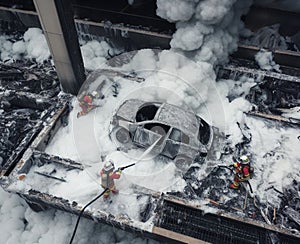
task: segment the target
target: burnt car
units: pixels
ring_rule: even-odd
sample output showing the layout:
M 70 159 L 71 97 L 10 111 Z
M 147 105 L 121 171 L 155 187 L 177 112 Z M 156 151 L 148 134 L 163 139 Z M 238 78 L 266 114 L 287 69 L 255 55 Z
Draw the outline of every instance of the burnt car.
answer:
M 184 170 L 188 169 L 193 162 L 205 158 L 212 144 L 213 136 L 213 128 L 204 120 L 195 114 L 176 106 L 167 103 L 151 102 L 147 102 L 136 99 L 128 99 L 118 109 L 113 118 L 111 135 L 112 139 L 126 148 L 130 148 L 130 146 L 135 145 L 139 147 L 147 148 L 156 143 L 151 152 L 162 155 L 174 160 L 175 164 L 179 169 Z

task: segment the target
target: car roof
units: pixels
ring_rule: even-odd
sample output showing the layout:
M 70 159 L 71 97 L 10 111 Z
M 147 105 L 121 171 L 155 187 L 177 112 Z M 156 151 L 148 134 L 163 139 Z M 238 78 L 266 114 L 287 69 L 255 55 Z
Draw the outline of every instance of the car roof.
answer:
M 196 115 L 193 113 L 189 111 L 184 110 L 181 108 L 171 104 L 165 103 L 163 104 L 162 104 L 155 117 L 155 120 L 169 125 L 180 130 L 185 133 L 194 136 L 192 137 L 196 137 L 199 127 L 199 122 Z
M 150 104 L 158 105 L 159 107 L 154 119 L 156 122 L 160 122 L 171 126 L 180 130 L 185 133 L 196 137 L 199 127 L 199 122 L 196 115 L 193 113 L 171 104 L 166 103 L 152 102 L 147 102 L 137 99 L 129 99 L 124 102 L 119 108 L 117 115 L 129 121 L 135 122 L 136 113 L 140 108 Z

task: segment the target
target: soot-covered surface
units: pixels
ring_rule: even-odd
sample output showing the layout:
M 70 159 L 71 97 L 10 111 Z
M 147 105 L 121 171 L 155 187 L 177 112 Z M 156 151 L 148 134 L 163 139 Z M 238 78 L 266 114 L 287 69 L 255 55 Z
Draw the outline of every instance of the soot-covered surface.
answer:
M 27 136 L 27 140 L 31 140 L 29 134 L 34 131 L 44 115 L 43 111 L 51 105 L 51 99 L 55 97 L 60 91 L 59 84 L 55 73 L 53 67 L 49 62 L 42 65 L 27 61 L 22 62 L 20 61 L 13 64 L 0 64 L 0 117 L 0 131 L 2 136 L 0 140 L 0 160 L 2 168 L 13 154 L 14 151 Z

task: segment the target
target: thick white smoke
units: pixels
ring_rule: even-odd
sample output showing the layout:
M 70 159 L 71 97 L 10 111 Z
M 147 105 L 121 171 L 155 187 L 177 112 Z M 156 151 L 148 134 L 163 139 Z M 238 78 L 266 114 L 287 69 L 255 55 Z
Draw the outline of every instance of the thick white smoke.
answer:
M 157 3 L 157 15 L 163 18 L 164 18 L 170 22 L 187 21 L 191 18 L 194 12 L 195 5 L 194 1 L 174 0 L 168 0 L 162 1 L 158 0 Z
M 189 90 L 185 90 L 184 100 L 194 109 L 194 111 L 203 115 L 206 112 L 201 108 L 205 107 L 209 114 L 206 118 L 217 127 L 227 130 L 227 133 L 236 138 L 242 138 L 238 129 L 231 130 L 232 124 L 240 120 L 238 116 L 231 117 L 239 112 L 247 111 L 250 107 L 245 105 L 247 102 L 242 98 L 238 101 L 239 106 L 234 105 L 235 101 L 229 102 L 227 98 L 228 92 L 230 91 L 228 83 L 222 81 L 216 84 L 216 76 L 213 68 L 215 65 L 225 63 L 228 59 L 229 54 L 237 49 L 240 31 L 245 29 L 240 17 L 247 12 L 252 3 L 252 0 L 182 0 L 178 1 L 170 0 L 157 0 L 157 14 L 170 22 L 176 23 L 177 30 L 174 34 L 170 44 L 173 51 L 182 53 L 197 63 L 198 67 L 197 72 L 193 71 L 178 73 L 179 70 L 190 71 L 190 67 L 183 67 L 189 64 L 183 64 L 173 72 L 187 80 L 192 87 L 196 88 L 201 99 L 200 103 L 194 99 Z M 195 79 L 186 78 L 191 75 Z M 224 93 L 224 88 L 228 87 Z
M 225 62 L 227 59 L 229 54 L 236 50 L 240 30 L 243 28 L 243 22 L 240 20 L 241 16 L 247 12 L 252 3 L 252 0 L 245 0 L 241 1 L 233 0 L 206 0 L 202 1 L 196 0 L 157 0 L 157 14 L 161 17 L 166 19 L 170 22 L 175 22 L 177 29 L 173 36 L 171 43 L 171 47 L 195 57 L 195 61 L 203 61 L 208 62 L 214 65 Z

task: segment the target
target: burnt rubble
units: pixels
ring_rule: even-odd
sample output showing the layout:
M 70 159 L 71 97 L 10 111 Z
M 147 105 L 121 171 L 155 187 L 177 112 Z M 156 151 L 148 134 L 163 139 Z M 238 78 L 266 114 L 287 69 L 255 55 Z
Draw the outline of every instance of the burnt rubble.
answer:
M 279 193 L 282 200 L 281 205 L 279 211 L 280 216 L 281 217 L 276 220 L 278 224 L 282 224 L 281 225 L 291 229 L 292 231 L 296 232 L 300 230 L 300 195 L 299 196 L 300 190 L 300 183 L 294 180 L 290 186 L 284 189 L 282 193 Z
M 12 64 L 0 64 L 0 78 L 1 90 L 9 90 L 27 92 L 50 98 L 56 96 L 60 91 L 60 84 L 57 77 L 55 70 L 50 61 L 46 61 L 42 64 L 35 63 L 32 61 L 25 60 L 27 61 L 17 61 Z
M 43 65 L 35 63 L 32 61 L 19 61 L 12 64 L 0 64 L 0 131 L 2 136 L 0 140 L 0 156 L 1 170 L 8 170 L 12 167 L 11 162 L 15 161 L 21 152 L 25 150 L 34 137 L 43 127 L 43 123 L 45 122 L 56 106 L 59 106 L 57 94 L 60 92 L 59 82 L 53 67 L 50 62 L 45 62 Z
M 233 177 L 231 170 L 225 167 L 214 167 L 211 171 L 204 179 L 198 180 L 196 176 L 198 169 L 195 169 L 187 175 L 186 174 L 185 178 L 188 183 L 185 192 L 192 199 L 204 199 L 208 201 L 209 205 L 235 214 L 248 217 L 254 220 L 257 220 L 265 222 L 267 217 L 262 215 L 261 211 L 265 206 L 259 202 L 259 201 L 255 196 L 251 196 L 250 188 L 247 183 L 242 183 L 240 188 L 236 191 L 231 190 L 228 187 Z
M 279 108 L 292 108 L 300 105 L 300 82 L 292 82 L 281 80 L 269 79 L 271 80 L 266 80 L 260 84 L 252 88 L 249 95 L 247 96 L 250 101 L 258 106 L 258 110 L 264 112 L 268 113 L 281 114 Z
M 4 165 L 5 163 L 16 148 L 26 136 L 28 132 L 34 128 L 41 114 L 41 111 L 27 108 L 27 109 L 24 108 L 20 109 L 16 109 L 9 111 L 3 111 L 1 115 L 0 122 L 0 131 L 1 135 L 0 144 L 0 156 L 2 161 L 1 165 Z
M 236 59 L 231 58 L 229 64 L 217 68 L 217 79 L 226 79 L 239 80 L 244 77 L 250 78 L 257 84 L 251 88 L 248 94 L 238 94 L 241 95 L 246 95 L 246 99 L 250 101 L 254 105 L 252 111 L 248 114 L 268 119 L 280 121 L 290 125 L 300 125 L 300 120 L 296 118 L 283 117 L 283 114 L 288 112 L 292 109 L 300 106 L 300 69 L 285 66 L 281 66 L 281 73 L 273 71 L 268 71 L 260 70 L 258 66 L 254 61 L 235 58 Z M 231 100 L 235 98 L 229 96 L 228 99 Z
M 299 52 L 300 47 L 293 41 L 293 37 L 285 36 L 281 35 L 280 32 L 280 24 L 274 24 L 274 25 L 262 27 L 255 32 L 245 38 L 241 38 L 240 42 L 244 44 L 250 44 L 258 47 L 265 48 L 271 50 L 287 50 Z
M 231 213 L 241 217 L 242 218 L 248 218 L 257 221 L 265 222 L 271 225 L 282 227 L 291 231 L 292 233 L 299 234 L 300 228 L 299 216 L 300 206 L 300 195 L 299 197 L 300 187 L 299 182 L 294 180 L 292 184 L 284 188 L 282 192 L 272 186 L 266 191 L 272 191 L 272 194 L 278 198 L 280 202 L 280 206 L 274 206 L 268 203 L 264 203 L 260 201 L 259 197 L 252 193 L 252 187 L 246 183 L 242 183 L 240 188 L 237 190 L 232 190 L 228 188 L 228 186 L 233 178 L 233 174 L 229 168 L 223 167 L 217 167 L 212 168 L 210 173 L 204 178 L 200 180 L 197 176 L 201 168 L 194 166 L 183 176 L 187 184 L 183 192 L 170 192 L 167 194 L 184 199 L 188 201 L 192 200 L 204 200 L 208 202 L 208 206 L 216 208 L 227 213 Z M 230 161 L 230 158 L 226 156 L 222 159 Z

